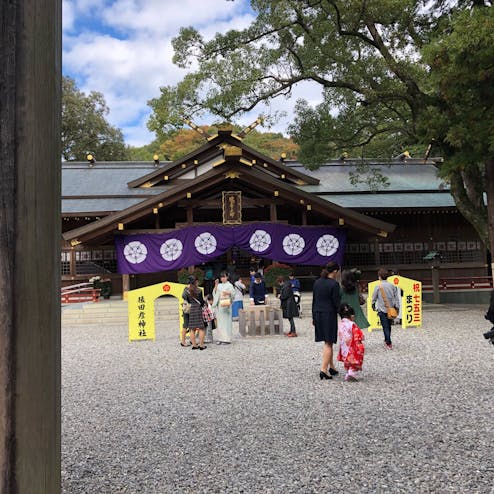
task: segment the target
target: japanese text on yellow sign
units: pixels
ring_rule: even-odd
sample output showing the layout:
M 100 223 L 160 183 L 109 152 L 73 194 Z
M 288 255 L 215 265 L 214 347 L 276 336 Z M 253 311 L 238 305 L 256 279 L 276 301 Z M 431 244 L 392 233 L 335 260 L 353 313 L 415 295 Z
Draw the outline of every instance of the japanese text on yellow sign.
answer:
M 129 335 L 129 341 L 150 340 L 155 340 L 155 299 L 163 295 L 170 295 L 176 298 L 178 302 L 181 302 L 182 293 L 186 285 L 177 283 L 164 282 L 139 289 L 129 291 L 127 295 L 128 307 Z M 183 314 L 181 308 L 181 303 L 177 303 L 179 315 L 180 328 L 183 328 Z
M 422 325 L 422 283 L 419 281 L 400 276 L 393 275 L 387 278 L 387 281 L 396 286 L 399 291 L 399 297 L 400 303 L 398 319 L 401 319 L 401 324 L 403 328 L 412 327 L 417 327 Z M 373 329 L 381 329 L 381 324 L 378 315 L 372 308 L 372 296 L 376 288 L 379 284 L 379 281 L 375 281 L 368 284 L 367 313 L 367 318 L 369 322 L 369 332 Z

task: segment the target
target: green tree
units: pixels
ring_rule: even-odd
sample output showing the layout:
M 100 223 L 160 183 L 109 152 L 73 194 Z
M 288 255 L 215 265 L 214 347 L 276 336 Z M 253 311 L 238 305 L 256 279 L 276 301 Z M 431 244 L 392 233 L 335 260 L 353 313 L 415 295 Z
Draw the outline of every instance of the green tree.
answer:
M 137 147 L 135 146 L 128 146 L 127 151 L 128 159 L 131 161 L 153 161 L 156 154 L 158 155 L 160 160 L 163 159 L 168 160 L 169 158 L 160 154 L 160 144 L 158 140 L 155 140 L 149 144 Z
M 474 226 L 483 240 L 488 245 L 488 218 L 494 218 L 494 212 L 488 212 L 481 199 L 483 190 L 489 193 L 491 182 L 492 154 L 492 74 L 492 3 L 487 0 L 383 0 L 376 2 L 360 0 L 251 0 L 251 5 L 257 16 L 250 26 L 241 31 L 231 30 L 208 41 L 194 28 L 183 28 L 174 42 L 174 63 L 183 68 L 197 67 L 175 86 L 163 87 L 159 98 L 149 101 L 153 112 L 148 127 L 162 133 L 181 125 L 183 116 L 193 117 L 205 111 L 229 120 L 281 95 L 289 95 L 294 86 L 303 81 L 317 82 L 322 90 L 323 102 L 315 108 L 303 101 L 297 103 L 295 120 L 290 130 L 300 148 L 299 158 L 310 167 L 316 167 L 330 157 L 352 150 L 363 156 L 377 155 L 390 157 L 411 145 L 420 145 L 424 152 L 434 138 L 434 146 L 447 160 L 438 172 L 451 181 L 451 190 L 459 209 Z M 479 102 L 483 105 L 482 118 L 470 123 Z M 448 48 L 453 49 L 455 60 L 447 59 Z M 465 88 L 469 96 L 461 103 Z M 489 248 L 494 253 L 494 239 Z M 472 155 L 473 143 L 478 143 Z
M 420 115 L 418 131 L 427 141 L 436 139 L 446 159 L 440 170 L 441 175 L 449 180 L 452 193 L 458 208 L 476 229 L 484 242 L 494 255 L 494 33 L 494 8 L 477 8 L 458 12 L 444 28 L 440 36 L 423 49 L 424 60 L 429 68 L 425 86 L 433 100 Z M 484 191 L 487 197 L 487 208 L 484 204 Z
M 133 155 L 139 157 L 143 155 L 145 159 L 152 159 L 151 151 L 154 154 L 158 148 L 161 156 L 168 160 L 176 160 L 204 144 L 205 138 L 196 131 L 191 129 L 181 128 L 175 131 L 169 132 L 159 145 L 159 138 L 152 144 L 139 148 L 135 148 L 131 151 Z M 298 147 L 291 139 L 284 137 L 281 133 L 263 132 L 253 130 L 246 136 L 244 140 L 246 144 L 260 152 L 265 154 L 275 159 L 279 159 L 282 153 L 285 153 L 287 159 L 297 158 Z M 205 125 L 199 128 L 207 135 L 213 135 L 217 133 L 217 127 Z M 234 132 L 239 132 L 243 129 L 234 126 Z M 142 149 L 142 155 L 138 154 Z
M 87 95 L 78 89 L 74 80 L 69 77 L 64 76 L 62 80 L 62 122 L 61 135 L 62 157 L 66 160 L 85 160 L 88 153 L 92 153 L 97 160 L 127 160 L 127 151 L 121 130 L 109 124 L 105 118 L 109 111 L 102 93 L 92 91 Z

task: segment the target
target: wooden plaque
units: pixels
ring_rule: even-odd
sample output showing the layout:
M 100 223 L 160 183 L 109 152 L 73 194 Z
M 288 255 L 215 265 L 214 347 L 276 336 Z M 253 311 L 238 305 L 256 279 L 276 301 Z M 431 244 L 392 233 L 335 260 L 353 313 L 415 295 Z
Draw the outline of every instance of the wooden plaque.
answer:
M 228 225 L 237 225 L 242 223 L 242 200 L 241 191 L 224 191 L 222 194 L 223 218 L 223 224 Z

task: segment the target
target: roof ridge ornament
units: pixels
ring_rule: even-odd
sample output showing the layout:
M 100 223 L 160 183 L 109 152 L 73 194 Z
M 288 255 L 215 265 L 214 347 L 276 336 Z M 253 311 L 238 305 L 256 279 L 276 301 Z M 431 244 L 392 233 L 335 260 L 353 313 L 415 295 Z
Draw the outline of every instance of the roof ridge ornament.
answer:
M 240 132 L 236 135 L 241 139 L 242 139 L 248 134 L 255 129 L 258 125 L 262 125 L 264 121 L 263 117 L 259 116 L 253 123 L 246 127 Z
M 208 139 L 213 136 L 206 132 L 201 128 L 189 119 L 185 118 L 183 118 L 184 122 L 195 131 L 202 136 L 205 140 L 210 140 Z

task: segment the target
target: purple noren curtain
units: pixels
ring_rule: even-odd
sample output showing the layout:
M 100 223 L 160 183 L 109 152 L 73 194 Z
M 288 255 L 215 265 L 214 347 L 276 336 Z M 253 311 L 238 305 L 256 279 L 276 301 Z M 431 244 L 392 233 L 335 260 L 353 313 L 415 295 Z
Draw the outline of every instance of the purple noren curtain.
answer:
M 134 274 L 173 270 L 210 261 L 223 254 L 232 246 L 236 246 L 256 256 L 274 259 L 283 263 L 303 265 L 323 265 L 332 260 L 342 264 L 346 238 L 343 230 L 329 227 L 292 226 L 281 224 L 260 223 L 238 226 L 222 226 L 210 225 L 186 227 L 167 234 L 151 234 L 119 235 L 115 237 L 119 274 Z

